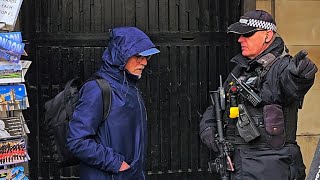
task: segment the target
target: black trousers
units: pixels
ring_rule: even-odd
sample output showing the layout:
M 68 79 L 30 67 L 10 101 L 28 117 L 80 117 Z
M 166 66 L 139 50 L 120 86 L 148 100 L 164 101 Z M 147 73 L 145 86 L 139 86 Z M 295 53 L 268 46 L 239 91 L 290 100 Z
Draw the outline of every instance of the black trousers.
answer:
M 297 144 L 286 144 L 283 148 L 279 149 L 273 149 L 266 146 L 257 146 L 253 147 L 249 145 L 236 146 L 234 151 L 233 160 L 235 171 L 231 173 L 230 179 L 235 180 L 304 180 L 306 176 L 305 171 L 305 165 L 304 165 L 300 148 Z

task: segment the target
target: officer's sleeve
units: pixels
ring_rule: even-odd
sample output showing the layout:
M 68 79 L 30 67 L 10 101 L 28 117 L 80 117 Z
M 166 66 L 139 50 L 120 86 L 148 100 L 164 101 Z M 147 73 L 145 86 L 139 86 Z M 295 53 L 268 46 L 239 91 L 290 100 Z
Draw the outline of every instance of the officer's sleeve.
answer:
M 298 64 L 296 64 L 292 60 L 292 58 L 287 57 L 283 59 L 280 68 L 279 67 L 280 72 L 280 84 L 286 96 L 298 100 L 302 99 L 309 90 L 314 83 L 315 77 L 315 73 L 317 72 L 317 68 L 315 64 L 308 58 L 307 57 L 301 60 L 300 60 Z
M 103 104 L 102 92 L 95 81 L 90 81 L 84 85 L 80 91 L 80 98 L 76 107 L 73 114 L 73 120 L 70 121 L 69 126 L 69 131 L 67 139 L 67 146 L 70 151 L 83 162 L 98 169 L 109 172 L 118 173 L 119 170 L 124 158 L 123 156 L 115 152 L 114 152 L 112 148 L 106 147 L 99 143 L 96 134 L 97 130 L 104 120 L 103 113 Z
M 217 125 L 216 126 L 215 113 L 213 109 L 213 106 L 212 105 L 208 107 L 204 113 L 200 122 L 199 133 L 200 134 L 205 130 L 210 127 L 216 129 Z

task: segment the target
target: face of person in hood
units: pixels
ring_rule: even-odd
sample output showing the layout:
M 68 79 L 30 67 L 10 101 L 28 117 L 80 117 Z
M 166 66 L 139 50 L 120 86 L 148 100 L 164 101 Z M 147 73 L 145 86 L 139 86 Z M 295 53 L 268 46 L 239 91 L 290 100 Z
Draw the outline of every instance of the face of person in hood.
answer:
M 147 62 L 150 57 L 148 57 L 137 55 L 133 55 L 135 56 L 130 57 L 127 62 L 125 66 L 125 68 L 129 73 L 138 77 L 139 78 L 141 78 L 142 74 L 142 73 L 144 69 L 147 64 Z

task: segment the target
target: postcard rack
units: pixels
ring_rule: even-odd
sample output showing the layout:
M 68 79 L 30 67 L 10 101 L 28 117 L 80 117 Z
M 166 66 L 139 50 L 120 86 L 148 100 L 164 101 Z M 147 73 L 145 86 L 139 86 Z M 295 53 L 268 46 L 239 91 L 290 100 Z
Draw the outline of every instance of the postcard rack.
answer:
M 22 40 L 21 32 L 6 32 L 4 33 L 0 33 L 0 180 L 7 179 L 28 180 L 28 162 L 30 159 L 28 152 L 27 136 L 30 132 L 24 118 L 22 110 L 29 108 L 29 104 L 26 87 L 24 83 L 25 81 L 24 77 L 32 61 L 25 60 L 21 60 L 21 57 L 27 55 L 24 49 L 24 44 Z

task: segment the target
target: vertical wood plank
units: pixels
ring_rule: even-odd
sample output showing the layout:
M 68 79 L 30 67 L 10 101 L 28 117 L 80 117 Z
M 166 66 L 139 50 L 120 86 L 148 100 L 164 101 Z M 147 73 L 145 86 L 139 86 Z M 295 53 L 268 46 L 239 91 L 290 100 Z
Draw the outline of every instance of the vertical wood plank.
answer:
M 125 20 L 124 24 L 127 26 L 135 26 L 136 15 L 135 10 L 136 10 L 135 7 L 135 1 L 133 0 L 124 0 L 125 6 L 124 4 L 125 11 L 124 9 L 125 15 Z
M 197 46 L 193 46 L 195 47 L 190 47 L 190 66 L 187 68 L 190 68 L 190 89 L 191 109 L 190 113 L 191 117 L 190 122 L 190 137 L 189 141 L 190 145 L 190 161 L 189 168 L 193 171 L 197 171 L 199 166 L 199 158 L 198 158 L 200 154 L 199 151 L 199 136 L 198 134 L 199 130 L 199 126 L 200 114 L 199 109 L 200 104 L 199 97 L 200 81 L 199 74 L 201 74 L 202 69 L 199 68 L 199 57 L 198 59 L 199 51 L 199 47 Z
M 152 149 L 151 154 L 152 159 L 151 162 L 151 167 L 153 172 L 158 172 L 160 169 L 160 159 L 161 161 L 160 151 L 161 127 L 160 110 L 160 105 L 159 98 L 161 97 L 160 90 L 160 72 L 159 74 L 160 68 L 160 63 L 159 59 L 155 58 L 150 62 L 150 67 L 152 71 L 151 75 L 152 79 L 150 83 L 150 91 L 151 99 L 152 105 L 151 103 L 152 113 L 151 111 L 152 117 L 150 123 L 152 127 L 150 135 L 151 135 L 151 142 L 152 146 L 150 148 Z
M 102 1 L 104 2 L 104 9 L 103 7 L 104 15 L 104 32 L 108 32 L 110 28 L 111 29 L 112 29 L 114 25 L 112 16 L 113 4 L 112 5 L 113 1 L 114 0 L 106 0 Z
M 95 47 L 94 50 L 94 56 L 93 54 L 94 60 L 93 58 L 94 68 L 92 69 L 91 70 L 90 76 L 92 74 L 101 67 L 102 63 L 102 55 L 103 53 L 105 48 L 101 47 Z
M 63 31 L 64 32 L 68 31 L 69 27 L 69 18 L 70 18 L 68 14 L 68 13 L 70 10 L 68 7 L 69 2 L 67 1 L 69 0 L 59 0 L 59 7 L 60 13 L 58 14 L 61 14 L 60 19 L 61 19 L 59 25 L 59 31 Z
M 194 32 L 195 31 L 199 31 L 199 19 L 200 17 L 199 12 L 200 14 L 199 9 L 199 1 L 188 0 L 188 11 L 187 9 L 188 15 L 188 23 L 189 21 L 188 31 Z
M 188 26 L 189 28 L 188 16 L 188 12 L 189 12 L 187 8 L 187 3 L 186 1 L 188 0 L 180 0 L 179 3 L 179 31 L 187 31 L 189 30 Z
M 93 49 L 88 47 L 84 47 L 83 50 L 82 59 L 83 57 L 83 64 L 85 68 L 84 67 L 84 71 L 85 77 L 88 77 L 91 72 L 93 68 L 94 70 L 94 64 L 91 62 L 94 61 L 90 58 L 92 58 L 92 53 Z
M 208 1 L 206 0 L 199 0 L 199 9 L 200 13 L 199 24 L 199 30 L 202 31 L 208 31 L 209 25 L 209 16 L 208 5 Z
M 220 24 L 219 19 L 221 15 L 221 11 L 219 10 L 223 10 L 225 9 L 221 9 L 220 5 L 222 2 L 218 0 L 211 0 L 213 1 L 209 1 L 209 6 L 208 8 L 212 11 L 209 11 L 209 29 L 216 32 L 220 30 Z
M 159 22 L 158 19 L 159 21 L 158 15 L 159 11 L 158 10 L 158 0 L 149 0 L 148 3 L 148 7 L 147 12 L 148 10 L 148 17 L 147 15 L 148 21 L 148 28 L 149 26 L 148 30 L 154 32 L 154 31 L 158 31 L 158 26 Z
M 72 3 L 72 21 L 69 23 L 72 23 L 72 26 L 71 31 L 77 33 L 81 32 L 80 31 L 80 5 L 79 0 L 77 1 L 73 0 Z
M 50 27 L 49 32 L 57 32 L 58 28 L 58 12 L 59 12 L 58 8 L 58 4 L 57 1 L 59 0 L 51 0 L 53 1 L 49 1 L 51 9 L 50 14 L 51 12 L 50 17 L 50 24 L 51 22 L 49 29 Z
M 124 5 L 124 0 L 114 0 L 113 3 L 114 8 L 113 11 L 113 20 L 115 27 L 123 25 L 124 19 L 124 7 L 123 3 Z
M 170 120 L 169 122 L 170 114 L 170 98 L 172 94 L 170 90 L 171 83 L 169 79 L 170 79 L 170 75 L 171 69 L 170 70 L 169 48 L 171 48 L 167 46 L 163 46 L 159 48 L 161 52 L 159 56 L 160 70 L 159 74 L 160 80 L 160 96 L 159 100 L 160 110 L 158 113 L 159 114 L 160 126 L 161 131 L 160 134 L 161 139 L 160 144 L 160 168 L 161 172 L 167 172 L 168 166 L 169 168 L 170 152 L 170 138 L 169 134 L 170 130 Z
M 170 135 L 171 139 L 170 146 L 171 146 L 170 153 L 171 151 L 170 158 L 170 167 L 168 168 L 169 172 L 177 172 L 180 168 L 180 133 L 179 114 L 179 109 L 178 100 L 179 96 L 178 87 L 180 83 L 179 75 L 179 71 L 180 49 L 179 47 L 172 46 L 170 49 L 170 69 L 172 69 L 172 74 L 171 79 L 173 86 L 172 84 L 171 90 L 175 95 L 170 100 L 170 120 L 171 124 L 170 129 Z
M 81 19 L 82 21 L 81 26 L 82 32 L 90 32 L 92 30 L 91 21 L 90 22 L 91 18 L 91 11 L 90 4 L 91 0 L 81 0 L 82 9 L 81 7 L 82 13 Z
M 103 29 L 102 23 L 102 19 L 103 15 L 102 10 L 102 1 L 104 0 L 92 0 L 91 5 L 90 3 L 91 13 L 91 24 L 93 24 L 93 32 L 102 32 L 104 28 Z
M 47 27 L 50 25 L 51 19 L 51 13 L 50 15 L 51 6 L 50 6 L 48 1 L 39 1 L 42 3 L 36 4 L 36 9 L 37 9 L 36 13 L 39 13 L 37 17 L 38 21 L 37 26 L 37 30 L 41 30 L 43 32 L 48 32 L 50 27 Z
M 180 135 L 180 150 L 179 154 L 180 160 L 180 169 L 185 173 L 188 169 L 188 165 L 190 161 L 190 145 L 191 145 L 189 140 L 190 136 L 190 130 L 189 132 L 191 118 L 190 117 L 190 108 L 189 86 L 189 77 L 190 73 L 189 68 L 190 64 L 189 60 L 189 51 L 187 46 L 181 46 L 180 49 L 180 70 L 179 74 L 180 78 L 179 87 L 179 113 Z
M 148 16 L 147 18 L 148 9 L 146 4 L 146 0 L 136 0 L 136 26 L 140 28 L 141 30 L 146 31 L 147 29 L 147 20 Z
M 179 4 L 177 4 L 176 0 L 169 0 L 169 20 L 168 18 L 169 24 L 169 31 L 178 31 L 179 12 Z
M 208 103 L 209 97 L 209 89 L 211 90 L 208 83 L 209 77 L 209 76 L 213 76 L 213 75 L 209 73 L 209 65 L 208 52 L 206 46 L 200 46 L 199 51 L 199 68 L 203 72 L 199 75 L 200 83 L 200 87 L 199 91 L 200 103 L 201 103 L 200 108 L 202 110 L 201 115 L 203 114 L 205 110 L 210 104 Z M 207 163 L 209 159 L 209 149 L 202 143 L 200 143 L 200 147 L 199 149 L 200 155 L 199 159 L 200 159 L 199 165 L 200 163 L 200 169 L 203 171 L 207 171 L 208 167 Z
M 158 5 L 159 17 L 158 15 L 159 21 L 159 30 L 160 32 L 164 31 L 168 31 L 169 29 L 169 21 L 168 23 L 169 15 L 169 3 L 168 1 L 170 0 L 158 0 L 159 6 Z

